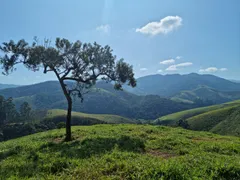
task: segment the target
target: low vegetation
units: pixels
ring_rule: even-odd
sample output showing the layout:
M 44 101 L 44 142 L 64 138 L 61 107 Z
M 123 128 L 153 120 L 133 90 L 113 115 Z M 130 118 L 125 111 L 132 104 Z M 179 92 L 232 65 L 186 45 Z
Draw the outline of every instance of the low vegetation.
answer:
M 189 129 L 201 131 L 210 131 L 216 133 L 218 133 L 224 135 L 231 135 L 240 136 L 240 120 L 239 122 L 240 117 L 239 113 L 240 111 L 239 107 L 240 103 L 240 100 L 230 102 L 218 105 L 211 106 L 199 108 L 183 111 L 165 116 L 161 117 L 153 122 L 155 123 L 153 124 L 158 124 L 176 126 L 179 122 L 179 121 L 187 123 L 187 126 Z
M 73 127 L 73 142 L 64 142 L 65 129 L 59 129 L 36 134 L 0 143 L 0 179 L 180 179 L 240 179 L 240 138 L 227 136 L 221 136 L 206 132 L 198 132 L 175 128 L 159 126 L 143 125 L 96 125 L 92 126 L 77 126 Z

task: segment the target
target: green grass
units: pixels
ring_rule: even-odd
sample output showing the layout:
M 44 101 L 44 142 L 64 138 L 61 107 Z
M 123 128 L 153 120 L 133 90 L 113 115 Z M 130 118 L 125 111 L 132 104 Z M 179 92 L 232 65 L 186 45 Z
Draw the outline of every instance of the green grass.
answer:
M 119 124 L 130 123 L 134 124 L 135 122 L 131 119 L 116 115 L 102 114 L 89 114 L 77 112 L 72 112 L 72 118 L 75 122 L 80 121 L 93 121 L 98 123 L 96 124 L 102 123 Z M 65 121 L 66 116 L 67 112 L 68 111 L 57 109 L 51 109 L 53 110 L 48 110 L 46 117 L 47 118 L 51 119 L 56 118 L 57 120 L 57 118 L 61 119 Z
M 187 120 L 190 126 L 190 129 L 194 130 L 205 131 L 209 131 L 225 135 L 226 134 L 231 135 L 240 136 L 240 107 L 239 105 L 235 105 L 235 106 L 223 108 L 208 112 L 189 118 Z
M 240 179 L 240 138 L 228 136 L 221 136 L 206 132 L 198 132 L 190 131 L 179 128 L 145 125 L 97 125 L 93 126 L 77 126 L 73 127 L 73 136 L 74 140 L 71 142 L 63 142 L 65 129 L 61 129 L 40 133 L 0 143 L 0 179 L 104 179 L 202 179 L 206 180 L 211 179 Z
M 165 116 L 161 117 L 154 121 L 154 124 L 158 124 L 171 125 L 175 126 L 177 122 L 181 119 L 183 119 L 187 121 L 189 125 L 189 128 L 193 130 L 204 131 L 208 131 L 224 135 L 231 135 L 240 136 L 240 100 L 236 100 L 238 101 L 234 101 L 218 105 L 204 107 L 200 108 L 192 109 L 175 113 Z
M 196 108 L 188 110 L 182 111 L 175 113 L 164 116 L 161 117 L 155 120 L 155 124 L 156 123 L 159 121 L 165 121 L 167 123 L 171 124 L 175 124 L 178 120 L 182 119 L 186 119 L 203 113 L 208 112 L 219 109 L 226 107 L 232 107 L 236 105 L 240 105 L 240 100 L 235 100 L 237 101 L 234 101 L 222 104 L 210 106 L 198 108 Z M 167 122 L 168 121 L 170 122 Z

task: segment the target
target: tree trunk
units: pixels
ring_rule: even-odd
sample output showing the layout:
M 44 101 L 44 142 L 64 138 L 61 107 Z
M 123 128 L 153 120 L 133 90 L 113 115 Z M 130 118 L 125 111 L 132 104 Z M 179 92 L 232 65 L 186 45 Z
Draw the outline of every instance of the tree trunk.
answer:
M 64 96 L 65 96 L 68 103 L 68 108 L 66 120 L 66 134 L 65 141 L 70 141 L 72 140 L 71 131 L 71 121 L 72 105 L 72 100 L 70 92 L 68 91 L 65 84 L 64 85 L 64 80 L 60 78 L 60 77 L 56 69 L 53 68 L 53 70 L 56 75 L 58 79 L 64 94 Z
M 70 141 L 72 140 L 71 133 L 71 121 L 72 105 L 72 100 L 71 96 L 67 90 L 65 85 L 64 82 L 59 79 L 59 81 L 65 96 L 68 103 L 68 108 L 66 120 L 66 134 L 65 141 Z
M 71 141 L 72 137 L 71 136 L 71 119 L 72 105 L 72 100 L 70 99 L 68 99 L 68 109 L 67 113 L 66 126 L 66 136 L 65 140 L 67 141 Z

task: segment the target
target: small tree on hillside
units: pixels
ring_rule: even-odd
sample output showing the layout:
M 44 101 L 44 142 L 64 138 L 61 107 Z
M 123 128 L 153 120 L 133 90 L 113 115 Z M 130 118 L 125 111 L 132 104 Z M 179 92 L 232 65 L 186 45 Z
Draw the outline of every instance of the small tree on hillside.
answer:
M 15 104 L 13 102 L 13 98 L 10 98 L 6 99 L 2 96 L 0 96 L 0 126 L 10 122 L 13 122 L 17 120 L 18 118 L 18 113 L 15 107 Z
M 20 109 L 20 115 L 22 120 L 25 121 L 30 121 L 32 118 L 32 110 L 30 106 L 27 102 L 23 102 L 25 103 L 21 104 Z
M 103 47 L 96 43 L 92 44 L 83 44 L 79 41 L 72 43 L 65 39 L 56 38 L 55 46 L 51 46 L 50 41 L 46 40 L 44 41 L 43 45 L 39 45 L 36 39 L 31 46 L 25 40 L 21 40 L 16 43 L 12 41 L 3 44 L 0 49 L 5 55 L 1 57 L 1 61 L 4 72 L 7 75 L 15 69 L 15 65 L 22 64 L 27 68 L 34 71 L 39 71 L 42 67 L 44 73 L 53 72 L 57 78 L 68 103 L 68 107 L 66 123 L 66 140 L 71 141 L 71 123 L 72 101 L 72 95 L 76 95 L 83 100 L 83 96 L 85 92 L 85 89 L 89 88 L 94 85 L 97 79 L 101 79 L 108 82 L 113 80 L 115 83 L 115 89 L 122 89 L 123 82 L 133 87 L 137 86 L 133 71 L 132 66 L 124 62 L 123 59 L 116 61 L 116 56 L 112 56 L 112 49 L 108 46 Z M 76 82 L 76 86 L 67 85 L 66 81 L 71 81 Z
M 0 96 L 0 127 L 3 126 L 6 120 L 5 104 L 5 100 L 3 96 Z

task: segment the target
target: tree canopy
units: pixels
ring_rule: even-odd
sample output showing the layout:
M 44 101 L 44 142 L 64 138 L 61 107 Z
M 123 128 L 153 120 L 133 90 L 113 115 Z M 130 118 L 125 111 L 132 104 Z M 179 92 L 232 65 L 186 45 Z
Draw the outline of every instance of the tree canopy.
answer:
M 88 88 L 95 84 L 98 78 L 107 82 L 114 81 L 114 88 L 120 91 L 125 83 L 135 88 L 136 85 L 136 81 L 134 77 L 133 68 L 122 59 L 117 60 L 116 56 L 112 55 L 112 49 L 108 46 L 103 47 L 95 42 L 96 43 L 81 43 L 80 41 L 72 42 L 66 39 L 56 38 L 55 45 L 52 45 L 51 41 L 47 40 L 40 44 L 38 39 L 34 38 L 33 44 L 28 44 L 25 40 L 21 40 L 15 43 L 14 41 L 4 42 L 0 49 L 5 54 L 0 59 L 3 69 L 3 73 L 7 75 L 16 69 L 14 65 L 22 64 L 27 68 L 31 70 L 36 71 L 43 69 L 43 73 L 53 72 L 56 76 L 60 84 L 64 94 L 68 102 L 68 111 L 66 125 L 67 140 L 71 140 L 71 128 L 70 130 L 71 123 L 72 99 L 71 95 L 76 95 L 83 100 L 83 96 Z M 66 81 L 75 81 L 77 85 L 69 87 L 66 83 Z

